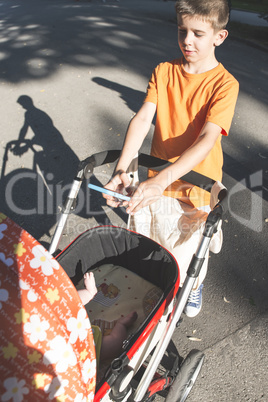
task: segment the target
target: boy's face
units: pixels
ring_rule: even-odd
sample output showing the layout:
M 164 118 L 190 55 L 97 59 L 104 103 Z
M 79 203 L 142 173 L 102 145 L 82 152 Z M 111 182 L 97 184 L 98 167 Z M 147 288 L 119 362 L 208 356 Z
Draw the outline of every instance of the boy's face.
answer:
M 207 65 L 215 59 L 215 46 L 219 46 L 229 34 L 226 30 L 215 31 L 212 27 L 211 23 L 204 20 L 200 17 L 196 16 L 180 15 L 178 18 L 178 42 L 185 59 L 189 63 L 197 63 L 202 62 Z

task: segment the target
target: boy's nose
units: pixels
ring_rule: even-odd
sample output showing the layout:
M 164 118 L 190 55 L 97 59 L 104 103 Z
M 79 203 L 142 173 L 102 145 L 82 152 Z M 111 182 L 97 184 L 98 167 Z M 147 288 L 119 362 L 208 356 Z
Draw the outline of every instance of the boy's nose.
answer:
M 183 41 L 185 45 L 190 45 L 192 42 L 192 37 L 190 33 L 187 33 L 184 38 L 184 41 Z

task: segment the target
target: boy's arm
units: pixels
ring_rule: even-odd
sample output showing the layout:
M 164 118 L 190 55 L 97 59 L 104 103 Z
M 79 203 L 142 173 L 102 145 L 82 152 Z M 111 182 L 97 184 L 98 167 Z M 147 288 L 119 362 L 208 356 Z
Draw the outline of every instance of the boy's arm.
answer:
M 126 211 L 127 213 L 132 214 L 136 213 L 140 209 L 156 201 L 160 198 L 164 191 L 170 184 L 190 171 L 197 165 L 205 159 L 215 144 L 217 139 L 221 134 L 222 128 L 211 122 L 207 122 L 201 131 L 199 136 L 192 146 L 187 149 L 174 163 L 163 170 L 156 176 L 148 179 L 140 184 L 133 196 Z
M 128 178 L 126 172 L 131 162 L 139 150 L 144 140 L 150 129 L 152 121 L 156 111 L 156 104 L 149 102 L 145 102 L 137 113 L 130 122 L 125 139 L 122 151 L 113 176 L 109 183 L 104 187 L 110 190 L 120 192 L 124 188 L 128 187 L 129 183 Z M 113 207 L 117 207 L 121 202 L 115 200 L 115 198 L 111 196 L 103 194 L 103 197 L 107 199 L 107 204 Z M 127 202 L 124 203 L 126 206 Z

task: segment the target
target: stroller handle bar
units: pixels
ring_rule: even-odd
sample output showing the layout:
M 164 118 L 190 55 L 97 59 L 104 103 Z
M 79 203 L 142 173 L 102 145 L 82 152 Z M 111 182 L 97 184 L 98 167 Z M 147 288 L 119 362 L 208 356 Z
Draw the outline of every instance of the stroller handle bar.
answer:
M 93 170 L 96 167 L 103 165 L 107 163 L 112 163 L 116 161 L 119 157 L 121 152 L 120 150 L 110 150 L 94 154 L 91 156 L 80 162 L 79 170 L 84 169 L 88 164 L 92 166 Z M 140 153 L 138 156 L 138 165 L 141 166 L 152 169 L 159 172 L 172 164 L 173 163 L 147 154 Z M 210 191 L 212 186 L 215 182 L 215 181 L 197 172 L 191 171 L 181 178 L 182 180 L 186 181 L 191 184 L 204 188 L 208 191 Z
M 88 179 L 92 176 L 95 168 L 110 163 L 116 162 L 120 156 L 122 150 L 107 150 L 92 155 L 83 160 L 79 164 L 77 174 L 74 180 L 67 199 L 64 206 L 59 220 L 50 246 L 49 251 L 52 255 L 56 251 L 68 216 L 75 206 L 77 196 L 83 180 Z M 206 230 L 207 235 L 210 237 L 210 233 L 214 233 L 217 228 L 218 223 L 222 218 L 223 213 L 227 208 L 227 189 L 222 189 L 218 196 L 219 201 L 218 203 L 211 212 L 207 221 Z M 141 153 L 138 156 L 138 165 L 143 167 L 152 169 L 159 172 L 172 164 L 171 162 L 152 156 Z M 215 181 L 199 173 L 191 171 L 181 178 L 184 181 L 210 192 Z
M 89 178 L 93 173 L 94 168 L 101 166 L 108 163 L 112 163 L 116 162 L 122 152 L 119 150 L 107 150 L 109 151 L 104 151 L 94 154 L 80 162 L 79 167 L 79 171 L 83 170 L 85 178 Z M 142 153 L 138 154 L 138 165 L 143 167 L 150 168 L 158 172 L 162 171 L 164 169 L 173 163 L 153 156 Z M 215 180 L 194 171 L 189 172 L 180 179 L 182 180 L 210 192 Z M 226 189 L 222 189 L 219 194 L 219 203 L 222 207 L 223 211 L 227 209 L 227 196 L 228 194 Z

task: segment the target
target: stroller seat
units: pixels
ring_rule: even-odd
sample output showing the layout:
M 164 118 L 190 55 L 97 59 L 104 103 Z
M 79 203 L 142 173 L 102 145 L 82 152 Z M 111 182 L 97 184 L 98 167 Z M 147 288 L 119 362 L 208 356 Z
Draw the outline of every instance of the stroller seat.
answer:
M 137 319 L 128 331 L 135 332 L 152 310 L 164 293 L 161 289 L 127 269 L 118 265 L 108 264 L 104 264 L 94 270 L 95 279 L 98 292 L 94 299 L 88 303 L 85 307 L 88 313 L 91 323 L 100 327 L 103 335 L 108 334 L 114 326 L 119 317 L 128 315 L 131 311 L 136 311 L 138 316 Z M 83 279 L 78 284 L 77 289 L 84 288 Z

